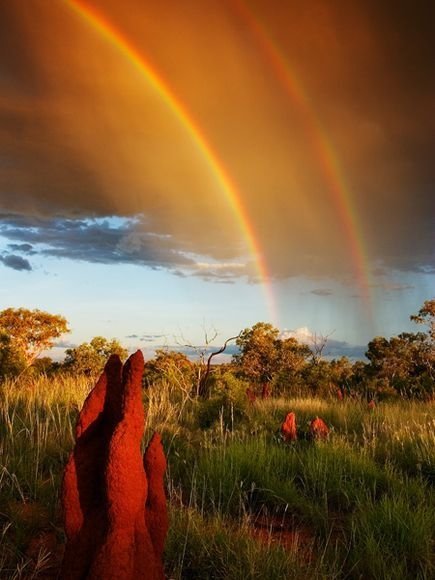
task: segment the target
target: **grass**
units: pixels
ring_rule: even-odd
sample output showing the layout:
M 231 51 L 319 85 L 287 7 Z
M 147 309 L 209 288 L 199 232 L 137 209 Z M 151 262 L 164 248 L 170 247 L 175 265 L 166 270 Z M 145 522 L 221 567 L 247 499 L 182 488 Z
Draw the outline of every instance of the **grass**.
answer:
M 201 403 L 191 399 L 177 385 L 162 381 L 143 395 L 148 414 L 146 440 L 155 428 L 162 434 L 168 460 L 167 484 L 171 525 L 164 557 L 169 578 L 395 578 L 432 578 L 435 571 L 433 562 L 435 433 L 433 404 L 401 401 L 382 403 L 372 412 L 365 403 L 311 398 L 273 399 L 251 405 L 222 398 Z M 77 412 L 92 385 L 88 379 L 60 376 L 4 383 L 0 388 L 0 578 L 56 577 L 63 539 L 58 496 L 63 467 L 72 445 Z M 300 434 L 306 432 L 310 418 L 320 415 L 332 429 L 326 442 L 299 441 L 284 445 L 278 431 L 286 412 L 295 411 Z M 34 549 L 37 538 L 50 536 L 51 542 Z M 282 537 L 298 537 L 304 541 L 282 542 Z

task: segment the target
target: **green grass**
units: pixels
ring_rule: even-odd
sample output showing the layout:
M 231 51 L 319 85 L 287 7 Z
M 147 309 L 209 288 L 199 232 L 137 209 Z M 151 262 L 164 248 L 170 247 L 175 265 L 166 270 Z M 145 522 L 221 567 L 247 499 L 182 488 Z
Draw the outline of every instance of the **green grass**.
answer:
M 248 525 L 235 525 L 231 521 L 215 516 L 206 518 L 193 508 L 172 510 L 169 535 L 167 540 L 165 554 L 166 568 L 169 578 L 210 579 L 208 578 L 242 580 L 246 579 L 313 578 L 314 569 L 311 565 L 301 562 L 296 551 L 284 550 L 280 545 L 274 545 L 268 540 L 259 541 L 249 532 Z
M 178 385 L 163 382 L 143 394 L 148 414 L 146 440 L 154 429 L 161 431 L 168 459 L 167 485 L 171 525 L 164 558 L 169 578 L 432 578 L 435 571 L 432 552 L 435 523 L 434 494 L 435 436 L 433 404 L 400 401 L 381 404 L 371 412 L 364 403 L 350 400 L 340 401 L 311 398 L 273 399 L 251 405 L 238 400 L 236 409 L 231 398 L 205 403 L 194 401 Z M 63 467 L 72 446 L 76 415 L 92 385 L 84 378 L 61 377 L 14 381 L 0 385 L 0 578 L 41 577 L 50 568 L 54 578 L 59 564 L 59 556 L 43 549 L 31 560 L 28 544 L 42 533 L 50 533 L 63 543 L 58 496 Z M 300 434 L 306 433 L 310 419 L 320 415 L 332 430 L 326 442 L 311 442 L 304 439 L 285 445 L 278 434 L 281 422 L 288 411 L 295 411 Z M 275 531 L 259 539 L 254 523 L 259 517 L 271 522 L 281 518 L 287 531 L 302 531 L 312 549 L 309 556 L 298 546 L 282 546 Z

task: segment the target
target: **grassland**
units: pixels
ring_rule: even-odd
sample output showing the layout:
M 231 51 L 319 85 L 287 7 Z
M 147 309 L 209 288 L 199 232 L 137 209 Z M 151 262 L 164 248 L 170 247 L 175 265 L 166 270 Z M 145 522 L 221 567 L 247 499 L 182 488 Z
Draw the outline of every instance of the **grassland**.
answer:
M 171 524 L 165 554 L 167 578 L 229 578 L 233 579 L 324 578 L 433 578 L 434 574 L 433 545 L 435 518 L 433 486 L 435 479 L 435 424 L 432 403 L 401 401 L 384 402 L 371 412 L 365 402 L 328 400 L 312 398 L 272 399 L 249 406 L 242 393 L 232 391 L 204 402 L 191 399 L 173 383 L 162 381 L 144 393 L 144 403 L 149 412 L 144 444 L 154 430 L 161 432 L 168 458 L 167 485 Z M 6 578 L 56 578 L 64 540 L 59 507 L 59 490 L 63 467 L 73 443 L 74 425 L 79 408 L 92 385 L 90 380 L 59 376 L 55 378 L 24 379 L 0 385 L 0 576 Z M 289 410 L 296 412 L 301 439 L 286 445 L 279 435 L 280 423 Z M 305 437 L 309 420 L 319 414 L 332 429 L 328 441 L 314 442 Z

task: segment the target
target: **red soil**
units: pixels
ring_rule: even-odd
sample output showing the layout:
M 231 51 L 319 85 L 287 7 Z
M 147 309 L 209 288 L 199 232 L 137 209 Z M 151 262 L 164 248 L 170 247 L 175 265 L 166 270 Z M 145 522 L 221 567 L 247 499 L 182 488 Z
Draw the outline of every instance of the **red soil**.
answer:
M 314 533 L 307 527 L 294 524 L 288 516 L 268 515 L 257 516 L 252 522 L 252 532 L 255 538 L 267 545 L 273 544 L 280 545 L 285 549 L 290 551 L 297 552 L 307 563 L 313 558 L 314 541 Z

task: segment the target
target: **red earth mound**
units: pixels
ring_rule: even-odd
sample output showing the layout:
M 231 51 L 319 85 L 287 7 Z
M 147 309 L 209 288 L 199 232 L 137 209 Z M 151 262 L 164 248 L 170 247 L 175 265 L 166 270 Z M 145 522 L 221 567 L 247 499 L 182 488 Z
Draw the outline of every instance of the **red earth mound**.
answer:
M 284 441 L 293 441 L 297 440 L 297 431 L 296 418 L 295 413 L 289 412 L 286 417 L 281 427 L 281 433 L 283 437 Z
M 123 367 L 118 355 L 111 356 L 98 382 L 87 398 L 78 419 L 76 430 L 76 443 L 65 468 L 62 490 L 62 506 L 67 543 L 60 578 L 67 580 L 97 579 L 106 580 L 160 580 L 164 578 L 162 555 L 168 524 L 163 479 L 166 463 L 159 435 L 154 435 L 143 457 L 141 451 L 141 441 L 144 429 L 145 417 L 142 401 L 142 377 L 144 365 L 143 354 L 138 350 Z
M 329 429 L 324 420 L 319 417 L 317 417 L 311 421 L 309 431 L 310 429 L 310 434 L 313 439 L 326 439 L 329 434 Z

